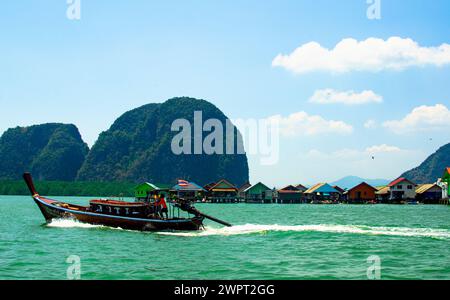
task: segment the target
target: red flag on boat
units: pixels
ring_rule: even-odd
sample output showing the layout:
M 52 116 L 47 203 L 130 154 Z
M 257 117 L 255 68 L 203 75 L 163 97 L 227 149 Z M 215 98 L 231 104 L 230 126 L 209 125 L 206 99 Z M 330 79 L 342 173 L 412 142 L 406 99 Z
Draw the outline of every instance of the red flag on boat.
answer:
M 178 180 L 178 185 L 181 186 L 188 186 L 189 184 L 189 182 L 185 180 Z

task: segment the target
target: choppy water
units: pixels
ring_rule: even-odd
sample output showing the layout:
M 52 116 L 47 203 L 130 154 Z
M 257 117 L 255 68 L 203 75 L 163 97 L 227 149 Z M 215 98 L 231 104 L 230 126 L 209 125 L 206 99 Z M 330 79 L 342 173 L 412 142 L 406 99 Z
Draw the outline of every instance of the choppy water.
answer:
M 10 197 L 0 196 L 0 279 L 66 279 L 67 267 L 72 266 L 65 261 L 72 254 L 81 258 L 81 279 L 367 279 L 368 257 L 376 254 L 381 259 L 381 279 L 450 279 L 450 206 L 362 206 L 340 205 L 331 206 L 311 205 L 224 205 L 202 204 L 197 206 L 200 210 L 235 224 L 232 228 L 224 228 L 213 223 L 207 223 L 206 230 L 199 232 L 172 232 L 144 233 L 83 224 L 68 220 L 58 220 L 46 226 L 38 209 L 29 197 Z M 87 199 L 62 198 L 73 203 L 87 203 Z

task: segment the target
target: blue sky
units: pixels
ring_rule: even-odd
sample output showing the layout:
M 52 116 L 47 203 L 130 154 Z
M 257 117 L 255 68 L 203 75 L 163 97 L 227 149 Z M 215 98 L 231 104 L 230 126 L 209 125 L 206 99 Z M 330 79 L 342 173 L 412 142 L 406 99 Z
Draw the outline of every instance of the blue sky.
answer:
M 381 20 L 369 20 L 366 15 L 368 5 L 365 0 L 329 1 L 259 1 L 255 0 L 235 1 L 138 1 L 81 0 L 81 19 L 73 22 L 66 17 L 66 0 L 16 0 L 1 4 L 0 17 L 0 104 L 0 133 L 11 127 L 51 122 L 75 123 L 90 146 L 101 132 L 109 128 L 113 121 L 125 111 L 150 102 L 162 102 L 174 96 L 189 96 L 209 100 L 231 118 L 266 118 L 277 114 L 284 118 L 301 111 L 311 116 L 319 116 L 327 121 L 341 121 L 353 128 L 350 134 L 335 132 L 314 135 L 282 136 L 280 143 L 280 161 L 272 166 L 260 166 L 258 157 L 250 157 L 251 180 L 279 186 L 299 182 L 310 184 L 320 181 L 331 181 L 347 175 L 391 179 L 419 163 L 440 146 L 450 142 L 450 123 L 444 120 L 435 126 L 418 121 L 411 123 L 412 129 L 400 131 L 382 125 L 387 121 L 400 121 L 419 106 L 434 108 L 439 103 L 450 109 L 450 64 L 405 67 L 400 70 L 352 70 L 342 73 L 324 70 L 297 73 L 285 67 L 275 67 L 271 64 L 278 54 L 288 55 L 306 43 L 315 42 L 330 50 L 344 39 L 351 38 L 359 42 L 374 38 L 386 41 L 391 37 L 409 38 L 425 49 L 450 43 L 450 1 L 381 0 Z M 311 103 L 309 99 L 315 92 L 326 89 L 358 93 L 369 90 L 382 97 L 383 102 L 357 105 Z M 374 120 L 374 128 L 363 127 L 368 120 Z

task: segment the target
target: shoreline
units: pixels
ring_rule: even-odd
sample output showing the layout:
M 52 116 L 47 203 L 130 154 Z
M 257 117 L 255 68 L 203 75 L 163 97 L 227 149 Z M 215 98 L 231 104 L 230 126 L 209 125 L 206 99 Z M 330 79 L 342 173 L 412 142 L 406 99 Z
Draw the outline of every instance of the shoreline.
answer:
M 348 203 L 344 202 L 332 203 L 269 203 L 244 202 L 246 201 L 223 203 L 207 201 L 206 202 L 198 201 L 194 204 L 210 204 L 215 206 L 220 205 L 228 206 L 239 205 L 245 204 L 251 206 L 306 206 L 304 205 L 313 206 L 338 206 L 342 205 L 349 206 L 378 206 L 382 205 L 393 206 L 446 206 L 450 205 L 450 199 L 444 199 L 445 203 L 432 204 L 422 203 Z M 82 195 L 82 196 L 73 195 L 69 196 L 65 195 L 53 195 L 47 197 L 54 198 L 59 198 L 63 197 L 70 198 L 77 198 L 80 200 L 105 199 L 106 198 L 113 200 L 117 199 L 118 197 L 91 196 Z M 2 197 L 32 197 L 28 194 L 24 195 L 19 194 L 17 195 L 6 195 L 0 194 L 0 202 Z M 122 201 L 127 201 L 129 202 L 134 200 L 134 197 L 120 197 L 121 198 Z

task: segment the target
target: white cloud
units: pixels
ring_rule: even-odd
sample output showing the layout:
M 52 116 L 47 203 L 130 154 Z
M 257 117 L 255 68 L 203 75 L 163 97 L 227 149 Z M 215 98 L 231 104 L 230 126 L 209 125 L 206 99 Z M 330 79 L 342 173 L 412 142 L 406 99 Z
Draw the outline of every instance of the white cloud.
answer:
M 333 152 L 327 153 L 314 149 L 311 150 L 306 153 L 306 156 L 310 158 L 322 158 L 345 159 L 372 159 L 372 155 L 377 154 L 402 153 L 410 152 L 409 150 L 405 150 L 398 147 L 385 144 L 375 145 L 367 147 L 363 150 L 346 148 L 338 150 Z
M 374 129 L 378 127 L 376 126 L 378 126 L 376 121 L 371 119 L 369 120 L 368 120 L 364 123 L 364 127 L 368 129 Z
M 309 102 L 319 104 L 334 104 L 355 105 L 359 105 L 371 103 L 383 103 L 383 97 L 370 90 L 366 90 L 362 92 L 358 93 L 352 90 L 348 91 L 338 91 L 331 89 L 316 90 L 314 94 L 309 100 Z
M 352 126 L 342 121 L 327 120 L 320 116 L 316 115 L 310 115 L 303 111 L 288 115 L 290 116 L 285 117 L 277 115 L 267 118 L 271 122 L 277 122 L 280 127 L 280 133 L 285 136 L 291 137 L 300 136 L 310 136 L 322 134 L 350 134 L 354 131 Z
M 375 38 L 369 38 L 363 41 L 358 41 L 351 38 L 343 39 L 332 50 L 322 47 L 318 42 L 312 42 L 302 45 L 291 53 L 286 55 L 280 54 L 273 59 L 272 67 L 281 67 L 298 74 L 306 73 L 316 71 L 326 71 L 336 73 L 343 73 L 353 71 L 371 71 L 375 72 L 385 70 L 394 70 L 399 71 L 409 67 L 418 66 L 442 66 L 450 64 L 450 44 L 443 44 L 437 47 L 423 47 L 413 40 L 408 38 L 392 37 L 386 40 Z
M 376 145 L 369 147 L 365 149 L 365 153 L 371 154 L 384 153 L 386 153 L 399 152 L 404 151 L 398 147 L 394 146 L 391 146 L 384 144 L 380 145 Z
M 400 120 L 387 121 L 383 123 L 383 126 L 388 129 L 397 134 L 402 134 L 421 131 L 430 131 L 435 130 L 450 129 L 450 111 L 444 104 L 438 104 L 434 106 L 422 106 L 414 108 L 411 113 L 410 113 Z

